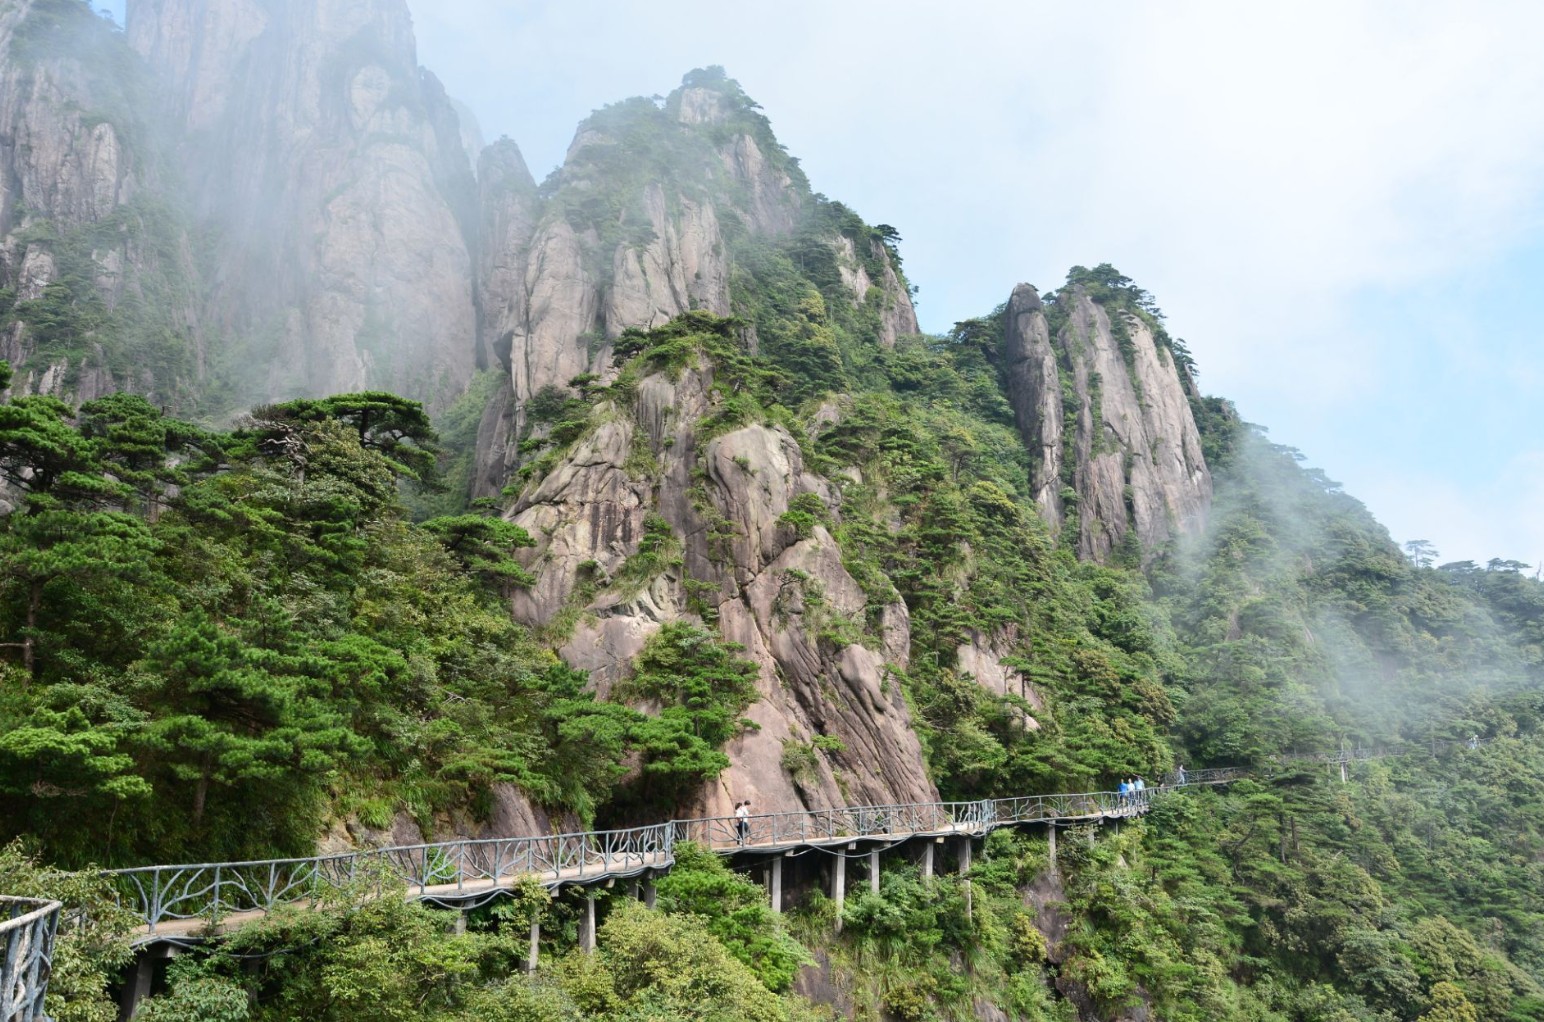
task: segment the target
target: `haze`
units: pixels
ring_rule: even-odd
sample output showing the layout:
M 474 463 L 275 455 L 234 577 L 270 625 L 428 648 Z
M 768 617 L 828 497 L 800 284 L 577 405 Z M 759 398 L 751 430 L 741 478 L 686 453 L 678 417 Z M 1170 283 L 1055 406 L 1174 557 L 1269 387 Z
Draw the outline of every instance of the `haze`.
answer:
M 630 95 L 664 93 L 691 67 L 722 63 L 760 103 L 816 188 L 899 230 L 926 330 L 992 310 L 1020 279 L 1054 287 L 1071 264 L 1109 261 L 1153 292 L 1200 362 L 1204 389 L 1224 395 L 1368 504 L 1398 540 L 1430 539 L 1447 559 L 1544 559 L 1544 437 L 1535 403 L 1541 378 L 1533 313 L 1544 257 L 1544 7 L 1506 3 L 1322 2 L 1266 5 L 1198 1 L 1114 8 L 1062 3 L 787 2 L 769 8 L 674 0 L 627 6 L 588 0 L 411 0 L 424 62 L 475 112 L 486 137 L 513 136 L 539 178 L 559 163 L 577 122 L 592 109 Z

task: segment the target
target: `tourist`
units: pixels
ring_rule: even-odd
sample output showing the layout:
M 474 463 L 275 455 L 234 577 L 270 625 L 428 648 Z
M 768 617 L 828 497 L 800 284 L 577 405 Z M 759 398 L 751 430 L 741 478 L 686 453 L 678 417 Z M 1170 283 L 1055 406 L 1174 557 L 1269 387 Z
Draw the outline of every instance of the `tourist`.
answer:
M 747 842 L 750 827 L 749 820 L 749 802 L 745 801 L 737 804 L 735 811 L 737 838 L 739 844 L 743 845 Z

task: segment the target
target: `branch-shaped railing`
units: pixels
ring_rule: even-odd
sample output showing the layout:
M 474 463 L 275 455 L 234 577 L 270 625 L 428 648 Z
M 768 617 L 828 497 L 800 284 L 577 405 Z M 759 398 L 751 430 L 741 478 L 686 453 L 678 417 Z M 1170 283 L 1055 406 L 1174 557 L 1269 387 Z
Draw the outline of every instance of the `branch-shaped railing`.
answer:
M 316 905 L 365 896 L 368 890 L 387 884 L 405 884 L 410 898 L 446 905 L 475 906 L 499 896 L 521 878 L 530 878 L 548 887 L 627 877 L 672 866 L 676 841 L 691 841 L 724 853 L 760 849 L 768 851 L 836 844 L 848 840 L 902 840 L 917 835 L 980 835 L 998 827 L 1035 822 L 1071 822 L 1138 815 L 1147 810 L 1156 788 L 1142 792 L 1062 794 L 964 802 L 856 806 L 830 809 L 682 820 L 625 830 L 434 843 L 294 859 L 139 867 L 108 872 L 122 903 L 144 921 L 140 939 L 191 934 L 207 926 L 235 926 L 287 905 Z M 1219 784 L 1243 776 L 1239 770 L 1201 770 L 1187 774 L 1188 784 Z
M 405 884 L 414 899 L 464 906 L 490 900 L 520 878 L 529 877 L 548 886 L 632 875 L 671 865 L 672 823 L 625 830 L 461 841 L 392 847 L 308 858 L 146 867 L 109 871 L 121 901 L 144 921 L 146 937 L 179 923 L 228 924 L 267 914 L 282 905 L 328 903 L 389 883 Z
M 51 972 L 54 942 L 62 906 L 60 902 L 0 896 L 0 1022 L 45 1022 L 44 997 Z

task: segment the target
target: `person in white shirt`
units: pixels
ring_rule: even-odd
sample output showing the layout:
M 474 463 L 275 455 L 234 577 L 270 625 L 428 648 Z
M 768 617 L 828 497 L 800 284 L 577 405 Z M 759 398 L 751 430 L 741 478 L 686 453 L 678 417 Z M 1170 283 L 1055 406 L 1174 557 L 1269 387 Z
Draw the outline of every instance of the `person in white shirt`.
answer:
M 735 811 L 737 837 L 740 844 L 744 845 L 748 839 L 749 831 L 749 801 L 737 803 Z

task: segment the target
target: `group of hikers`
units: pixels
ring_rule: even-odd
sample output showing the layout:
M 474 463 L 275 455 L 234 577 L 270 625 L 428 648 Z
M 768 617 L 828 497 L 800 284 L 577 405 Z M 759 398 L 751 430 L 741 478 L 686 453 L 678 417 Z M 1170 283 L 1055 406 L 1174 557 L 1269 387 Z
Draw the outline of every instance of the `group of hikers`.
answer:
M 1138 797 L 1147 788 L 1144 780 L 1139 774 L 1129 778 L 1122 778 L 1116 791 L 1122 803 L 1136 801 Z

